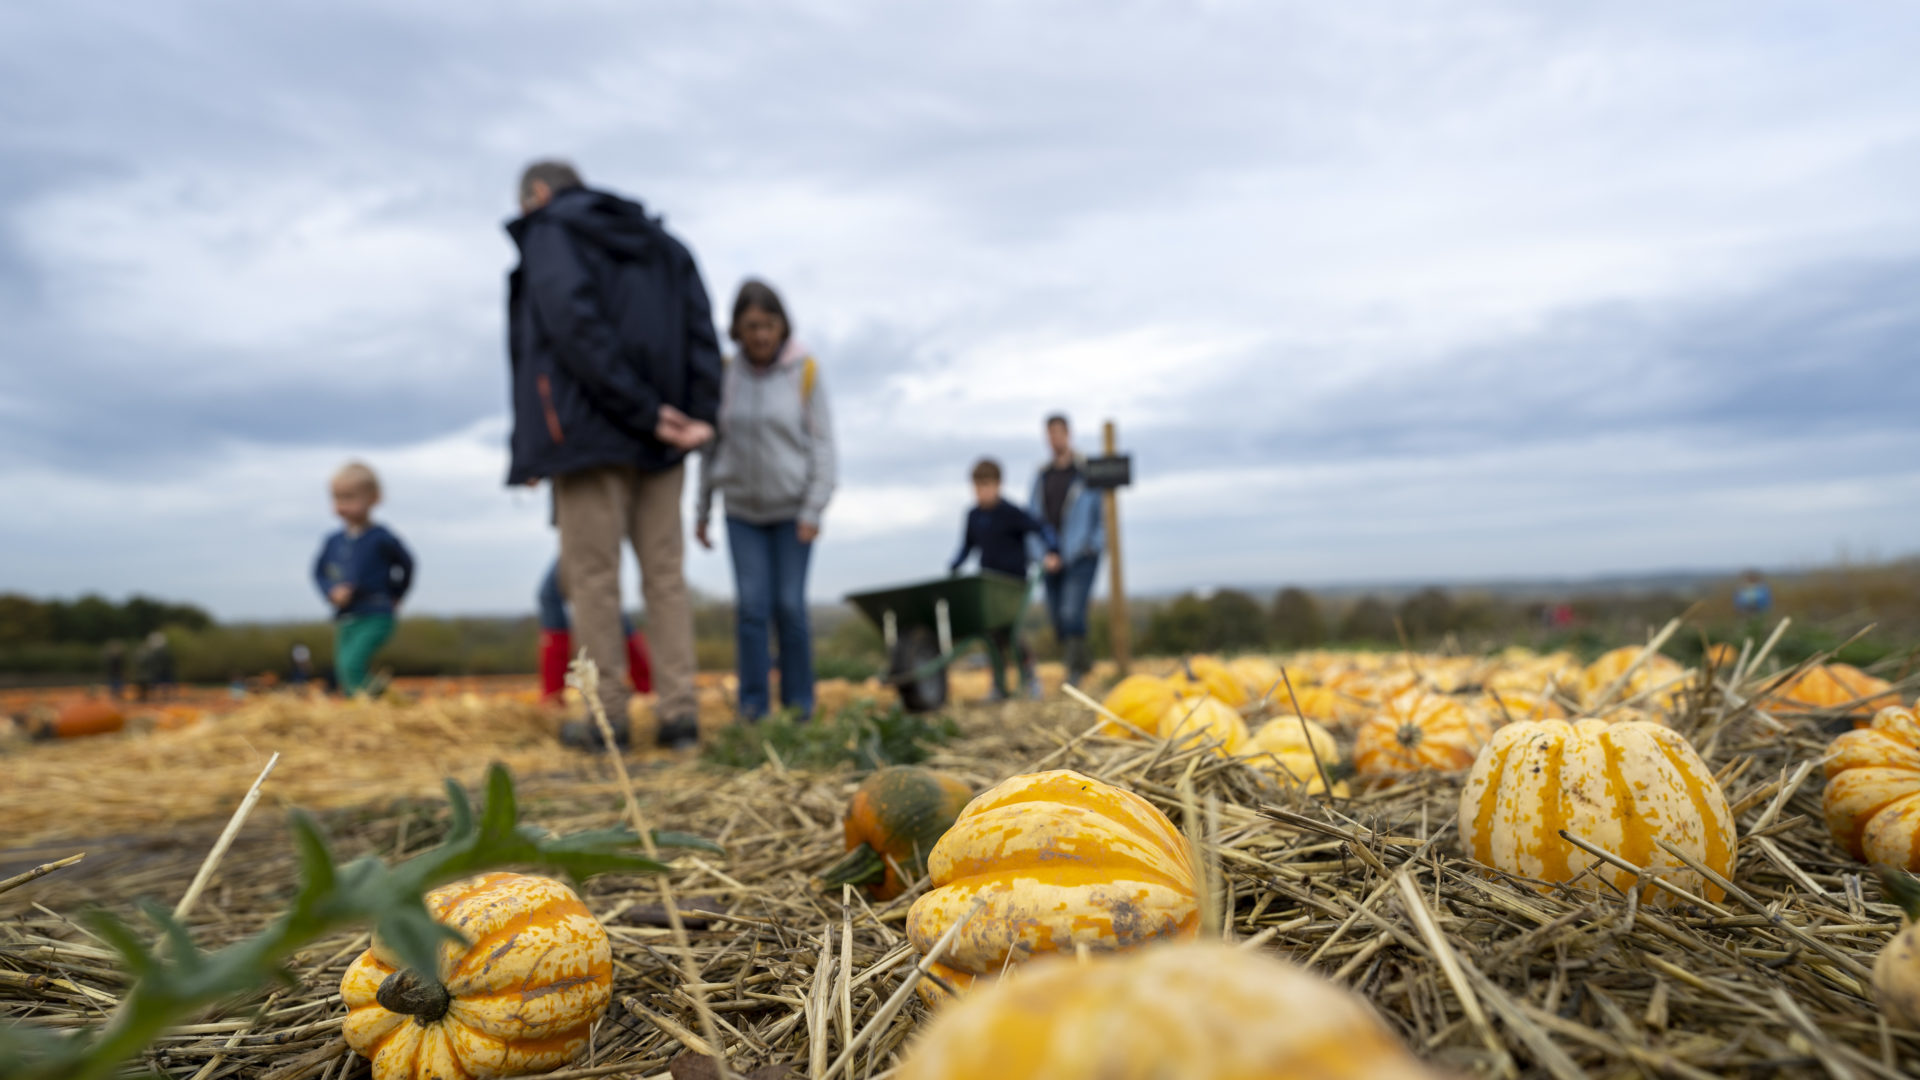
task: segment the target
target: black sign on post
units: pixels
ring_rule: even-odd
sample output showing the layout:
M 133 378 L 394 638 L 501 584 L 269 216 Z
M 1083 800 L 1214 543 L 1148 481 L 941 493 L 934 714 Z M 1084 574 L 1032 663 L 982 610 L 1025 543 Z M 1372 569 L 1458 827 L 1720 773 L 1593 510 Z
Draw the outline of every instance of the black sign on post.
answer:
M 1130 486 L 1132 478 L 1130 455 L 1110 455 L 1086 459 L 1084 472 L 1085 482 L 1090 489 L 1104 491 Z

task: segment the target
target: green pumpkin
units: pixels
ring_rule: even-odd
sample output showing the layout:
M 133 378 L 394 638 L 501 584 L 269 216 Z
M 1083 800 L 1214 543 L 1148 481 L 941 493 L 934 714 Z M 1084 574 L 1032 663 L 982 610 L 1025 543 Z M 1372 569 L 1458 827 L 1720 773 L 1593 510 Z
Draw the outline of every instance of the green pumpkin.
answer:
M 892 766 L 875 771 L 859 786 L 851 800 L 844 827 L 847 855 L 819 876 L 824 888 L 850 884 L 865 886 L 874 899 L 885 900 L 897 896 L 925 872 L 925 858 L 971 798 L 972 790 L 959 779 L 917 766 Z

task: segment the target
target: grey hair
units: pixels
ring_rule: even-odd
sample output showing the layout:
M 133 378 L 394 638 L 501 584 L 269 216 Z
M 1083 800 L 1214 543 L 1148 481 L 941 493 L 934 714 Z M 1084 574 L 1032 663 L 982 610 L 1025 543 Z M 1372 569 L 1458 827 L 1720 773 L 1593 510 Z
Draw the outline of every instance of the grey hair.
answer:
M 579 173 L 571 163 L 558 159 L 539 160 L 527 166 L 520 177 L 519 194 L 522 203 L 532 196 L 533 185 L 537 182 L 545 183 L 552 192 L 583 186 L 583 182 Z

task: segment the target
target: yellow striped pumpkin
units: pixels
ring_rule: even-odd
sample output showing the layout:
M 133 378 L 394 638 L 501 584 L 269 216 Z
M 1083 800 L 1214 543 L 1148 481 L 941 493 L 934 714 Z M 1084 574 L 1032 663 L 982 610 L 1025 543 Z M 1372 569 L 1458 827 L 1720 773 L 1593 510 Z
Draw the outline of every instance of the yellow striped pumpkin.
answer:
M 906 924 L 908 940 L 923 954 L 983 896 L 985 905 L 964 926 L 943 956 L 949 983 L 964 986 L 979 977 L 996 975 L 1007 965 L 1084 944 L 1096 950 L 1126 949 L 1165 938 L 1191 936 L 1197 931 L 1199 910 L 1190 847 L 1164 814 L 1138 795 L 1066 769 L 1013 777 L 973 799 L 934 848 L 927 862 L 933 888 L 911 905 Z M 923 980 L 918 990 L 930 1002 L 945 996 L 936 985 Z
M 437 889 L 425 897 L 435 920 L 459 931 L 467 940 L 441 945 L 439 970 L 427 976 L 401 967 L 399 959 L 379 940 L 349 966 L 339 989 L 348 1010 L 342 1032 L 352 1049 L 371 1060 L 374 1080 L 482 1080 L 550 1071 L 570 1061 L 585 1045 L 611 998 L 611 951 L 606 931 L 568 887 L 550 879 L 512 873 L 489 873 Z
M 1492 725 L 1477 709 L 1439 695 L 1413 689 L 1393 697 L 1359 727 L 1355 737 L 1354 765 L 1361 778 L 1387 779 L 1428 770 L 1450 771 L 1467 768 L 1491 735 Z
M 1156 946 L 1122 956 L 1105 956 L 1081 964 L 1065 957 L 1049 960 L 977 993 L 938 1015 L 905 1055 L 898 1080 L 1147 1080 L 1177 1077 L 1189 1080 L 1429 1080 L 1436 1075 L 1416 1060 L 1362 1000 L 1314 974 L 1264 955 L 1213 942 Z
M 1664 840 L 1723 876 L 1731 876 L 1736 842 L 1734 821 L 1726 799 L 1708 766 L 1681 735 L 1662 725 L 1641 721 L 1615 723 L 1583 718 L 1577 721 L 1549 720 L 1514 723 L 1498 732 L 1477 760 L 1460 797 L 1459 829 L 1466 852 L 1483 865 L 1546 882 L 1601 889 L 1595 878 L 1623 890 L 1634 888 L 1634 875 L 1603 862 L 1560 837 L 1562 830 L 1644 869 L 1685 866 L 1655 841 Z M 1663 874 L 1664 879 L 1691 893 L 1718 901 L 1723 891 L 1690 869 Z M 1672 894 L 1642 882 L 1643 903 L 1671 904 Z
M 1834 840 L 1854 858 L 1911 871 L 1920 870 L 1920 718 L 1913 709 L 1891 707 L 1880 710 L 1868 728 L 1841 733 L 1829 746 L 1824 765 L 1827 781 L 1823 796 L 1823 814 Z

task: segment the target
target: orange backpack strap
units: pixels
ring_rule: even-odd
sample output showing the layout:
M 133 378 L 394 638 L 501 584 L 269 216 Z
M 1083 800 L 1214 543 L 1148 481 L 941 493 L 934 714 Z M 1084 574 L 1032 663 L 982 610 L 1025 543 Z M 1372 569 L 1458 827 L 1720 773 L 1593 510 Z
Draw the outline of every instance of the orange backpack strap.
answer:
M 818 367 L 816 359 L 810 355 L 803 359 L 801 374 L 801 395 L 804 403 L 810 403 L 813 395 L 818 374 Z

